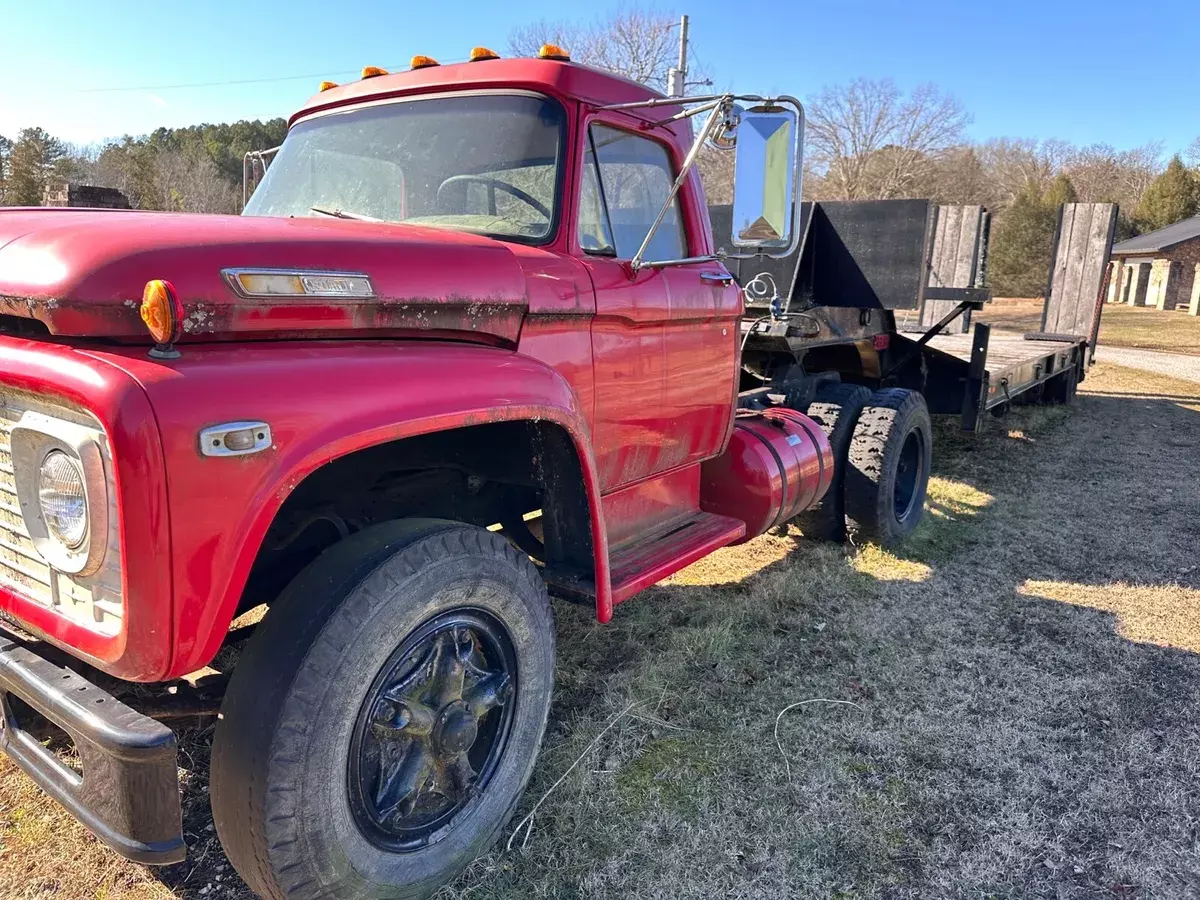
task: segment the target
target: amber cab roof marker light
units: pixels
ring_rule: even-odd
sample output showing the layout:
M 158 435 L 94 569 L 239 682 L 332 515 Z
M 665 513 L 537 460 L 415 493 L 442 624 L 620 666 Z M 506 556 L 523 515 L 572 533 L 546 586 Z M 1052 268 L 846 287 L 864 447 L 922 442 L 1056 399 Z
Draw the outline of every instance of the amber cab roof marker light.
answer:
M 156 279 L 146 283 L 139 311 L 142 319 L 155 343 L 155 347 L 148 352 L 151 357 L 157 359 L 172 359 L 179 358 L 180 354 L 174 347 L 175 342 L 181 337 L 183 328 L 183 309 L 176 292 L 170 282 Z
M 319 92 L 324 92 L 331 89 L 338 87 L 338 83 L 326 80 L 321 82 L 319 86 Z
M 500 59 L 499 55 L 490 49 L 483 47 L 474 47 L 470 52 L 469 61 L 473 62 Z
M 570 54 L 564 49 L 556 45 L 547 43 L 542 45 L 537 54 L 538 58 L 545 59 L 563 61 L 570 61 Z
M 438 61 L 432 57 L 421 55 L 412 56 L 409 67 L 413 70 L 440 65 Z
M 389 74 L 388 70 L 380 67 L 372 66 L 365 66 L 361 72 L 361 78 L 364 79 L 381 76 Z

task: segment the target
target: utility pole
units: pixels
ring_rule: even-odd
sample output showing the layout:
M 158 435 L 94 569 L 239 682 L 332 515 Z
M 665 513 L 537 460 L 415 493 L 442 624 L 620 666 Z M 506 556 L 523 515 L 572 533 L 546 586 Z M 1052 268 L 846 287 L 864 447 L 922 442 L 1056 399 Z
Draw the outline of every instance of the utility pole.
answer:
M 671 97 L 681 97 L 685 94 L 687 69 L 688 31 L 688 15 L 682 15 L 680 23 L 680 33 L 678 65 L 670 68 L 668 75 L 667 95 Z

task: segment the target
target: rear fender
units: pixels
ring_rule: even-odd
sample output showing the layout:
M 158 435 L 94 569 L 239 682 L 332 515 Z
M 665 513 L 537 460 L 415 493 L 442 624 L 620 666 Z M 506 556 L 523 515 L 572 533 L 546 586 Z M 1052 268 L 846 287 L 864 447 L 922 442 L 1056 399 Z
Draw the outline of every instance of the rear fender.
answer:
M 437 342 L 265 343 L 255 345 L 187 347 L 178 361 L 155 362 L 140 354 L 96 354 L 119 361 L 145 386 L 161 428 L 166 463 L 173 544 L 175 649 L 169 672 L 174 677 L 204 666 L 216 653 L 232 619 L 260 545 L 278 509 L 305 477 L 330 461 L 368 447 L 413 436 L 500 421 L 525 420 L 555 423 L 566 432 L 577 454 L 587 493 L 597 594 L 605 599 L 610 591 L 605 532 L 588 429 L 572 389 L 556 371 L 540 361 L 506 350 Z M 263 421 L 271 427 L 272 445 L 267 451 L 239 457 L 208 457 L 200 454 L 199 432 L 208 426 L 237 421 Z

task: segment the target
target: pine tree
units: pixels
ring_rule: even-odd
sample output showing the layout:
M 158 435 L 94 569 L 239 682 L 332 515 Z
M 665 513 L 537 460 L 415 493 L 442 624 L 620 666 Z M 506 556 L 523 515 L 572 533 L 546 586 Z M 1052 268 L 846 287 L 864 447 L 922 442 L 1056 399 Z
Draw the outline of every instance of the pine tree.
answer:
M 9 173 L 11 153 L 13 146 L 12 141 L 0 134 L 0 205 L 5 205 L 5 190 Z
M 1055 230 L 1061 204 L 1078 202 L 1077 192 L 1066 174 L 1059 174 L 1043 194 L 1034 183 L 1027 184 L 1009 209 L 998 217 L 989 251 L 989 279 L 995 296 L 1028 297 L 1042 296 L 1046 289 Z
M 9 164 L 10 170 L 5 189 L 5 201 L 8 205 L 23 206 L 41 205 L 46 186 L 56 169 L 66 158 L 66 150 L 61 141 L 53 137 L 39 127 L 22 129 L 12 149 Z
M 1177 154 L 1172 158 L 1165 171 L 1154 180 L 1144 193 L 1134 213 L 1135 224 L 1141 231 L 1151 231 L 1159 229 L 1196 215 L 1200 207 L 1200 186 L 1195 175 L 1184 166 Z
M 1065 204 L 1078 202 L 1078 194 L 1070 178 L 1065 174 L 1059 174 L 1054 179 L 1042 198 L 1043 205 L 1047 207 L 1057 216 L 1058 208 Z

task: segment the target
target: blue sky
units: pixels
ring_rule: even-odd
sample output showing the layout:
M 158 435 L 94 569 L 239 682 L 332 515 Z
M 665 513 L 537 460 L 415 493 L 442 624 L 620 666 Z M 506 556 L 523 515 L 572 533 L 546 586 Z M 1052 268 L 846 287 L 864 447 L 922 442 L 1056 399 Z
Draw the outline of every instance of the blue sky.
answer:
M 857 77 L 893 77 L 902 88 L 930 81 L 959 98 L 975 117 L 969 133 L 976 139 L 1014 136 L 1111 143 L 1122 149 L 1159 139 L 1170 154 L 1200 135 L 1200 4 L 1183 0 L 1135 3 L 1106 0 L 992 0 L 988 2 L 852 0 L 686 0 L 686 6 L 648 2 L 643 7 L 691 15 L 694 56 L 712 72 L 719 87 L 810 96 L 823 86 Z M 476 43 L 503 51 L 512 27 L 538 19 L 595 18 L 604 6 L 547 2 L 374 2 L 370 0 L 210 0 L 206 2 L 135 2 L 131 0 L 0 0 L 0 133 L 12 137 L 19 128 L 35 124 L 77 143 L 158 127 L 286 115 L 312 93 L 322 77 L 345 78 L 366 65 L 396 66 L 418 52 L 447 61 L 463 58 Z M 233 81 L 248 83 L 179 88 L 174 85 Z

